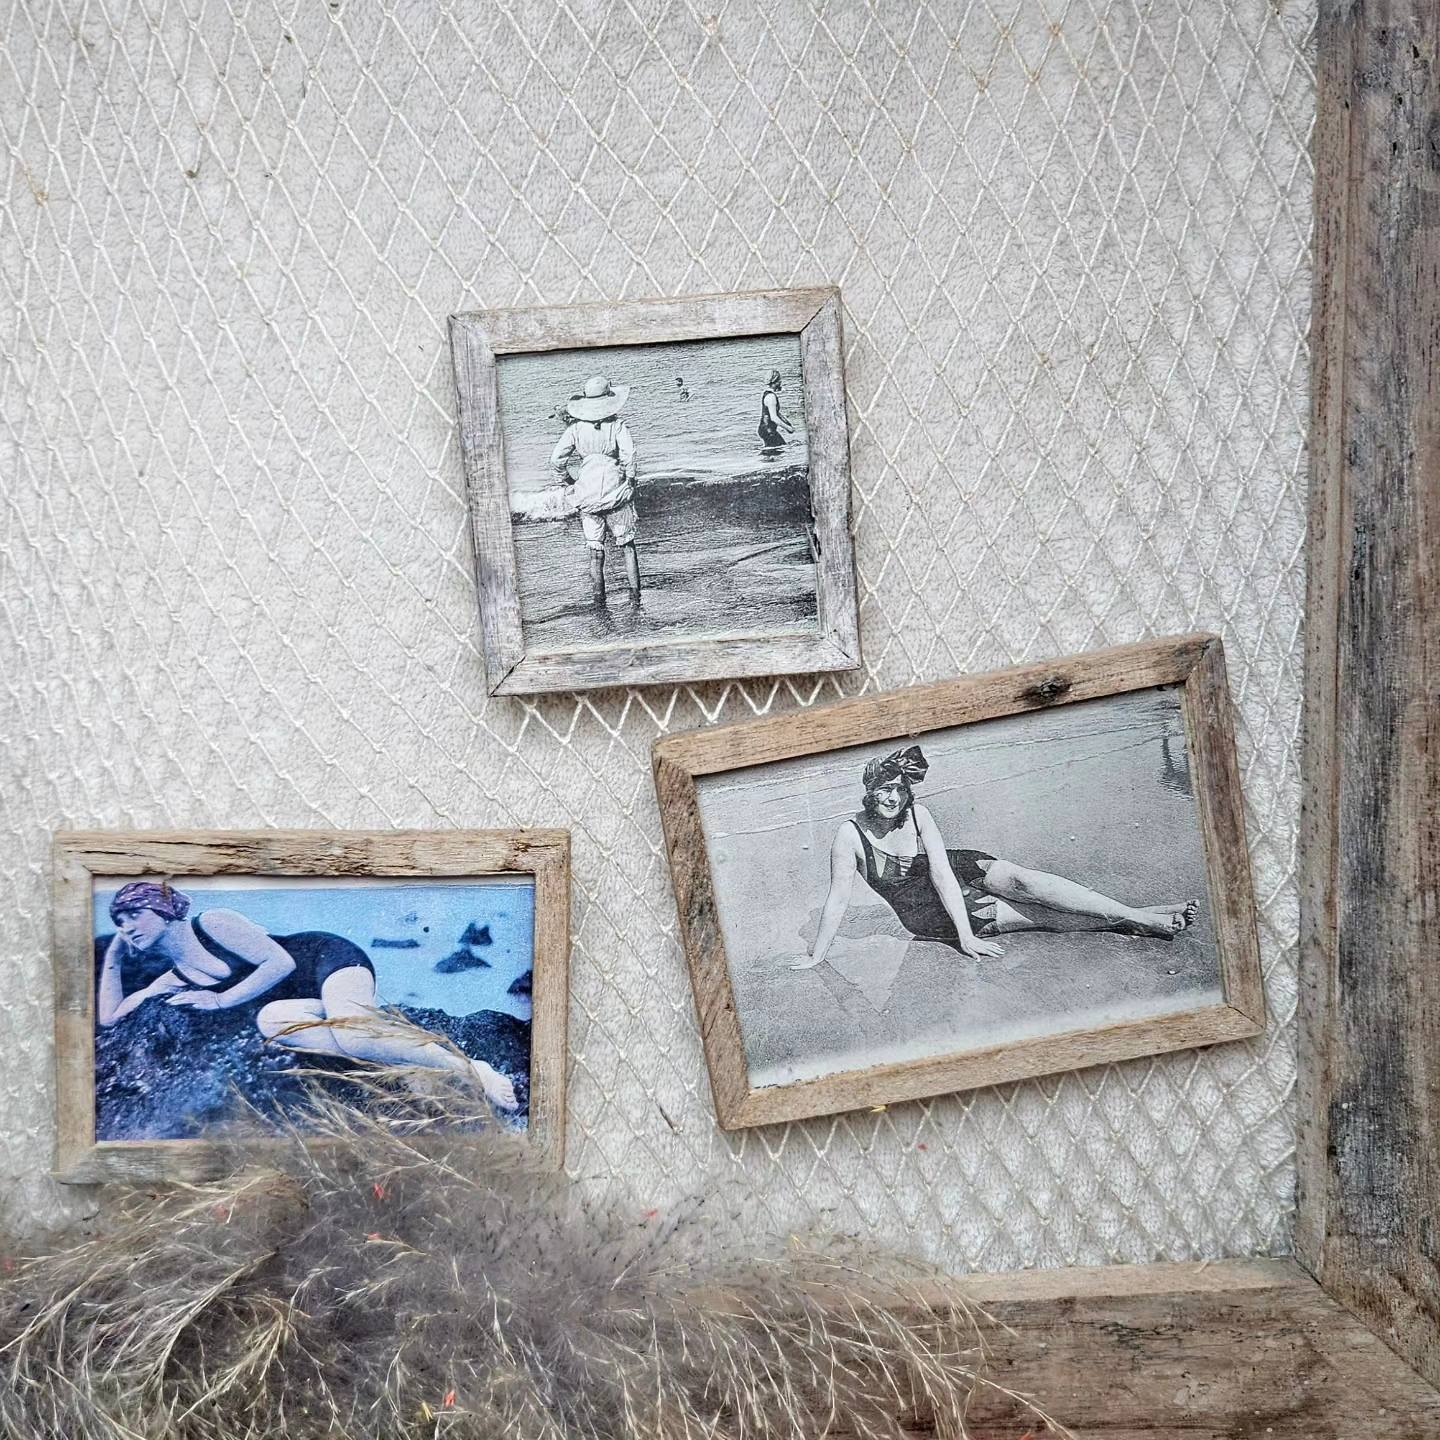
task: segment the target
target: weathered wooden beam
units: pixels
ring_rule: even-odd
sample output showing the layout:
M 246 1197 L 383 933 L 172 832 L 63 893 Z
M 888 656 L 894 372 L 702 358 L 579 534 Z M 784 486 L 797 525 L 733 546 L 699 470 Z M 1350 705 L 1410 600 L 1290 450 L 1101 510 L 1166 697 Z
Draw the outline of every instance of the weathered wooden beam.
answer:
M 962 1292 L 1015 1332 L 996 1341 L 991 1378 L 1011 1390 L 1031 1395 L 1081 1440 L 1412 1440 L 1440 1435 L 1440 1396 L 1291 1261 L 1254 1261 L 1195 1265 L 1155 1265 L 978 1277 L 961 1283 Z M 1038 1428 L 1018 1405 L 994 1392 L 980 1391 L 966 1421 L 975 1440 L 1017 1440 Z M 936 1434 L 935 1428 L 918 1419 L 909 1425 L 915 1436 Z
M 1440 389 L 1440 8 L 1430 0 L 1321 0 L 1319 22 L 1311 510 L 1301 874 L 1300 1191 L 1298 1254 L 1322 1283 L 1433 1383 L 1440 1384 L 1440 803 Z

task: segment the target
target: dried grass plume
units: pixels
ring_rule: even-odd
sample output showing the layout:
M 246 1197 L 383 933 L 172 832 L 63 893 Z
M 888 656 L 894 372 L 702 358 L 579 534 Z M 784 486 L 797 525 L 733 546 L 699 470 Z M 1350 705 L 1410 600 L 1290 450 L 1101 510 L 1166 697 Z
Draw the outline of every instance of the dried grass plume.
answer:
M 964 1436 L 966 1403 L 983 1377 L 984 1319 L 959 1301 L 939 1303 L 916 1269 L 793 1244 L 772 1255 L 703 1267 L 696 1263 L 704 1206 L 667 1221 L 632 1200 L 600 1210 L 582 1205 L 564 1180 L 536 1172 L 516 1138 L 479 1123 L 486 1111 L 479 1093 L 429 1073 L 427 1094 L 417 1095 L 393 1073 L 375 1072 L 370 1103 L 359 1109 L 317 1092 L 304 1126 L 325 1144 L 234 1142 L 234 1169 L 214 1183 L 128 1191 L 104 1233 L 18 1265 L 6 1278 L 1 1322 L 0 1433 L 15 1440 L 418 1440 L 418 1436 L 465 1440 L 806 1440 L 837 1433 L 863 1440 L 902 1436 L 901 1415 L 924 1412 L 941 1436 Z M 1031 1405 L 1037 1431 L 1048 1418 Z

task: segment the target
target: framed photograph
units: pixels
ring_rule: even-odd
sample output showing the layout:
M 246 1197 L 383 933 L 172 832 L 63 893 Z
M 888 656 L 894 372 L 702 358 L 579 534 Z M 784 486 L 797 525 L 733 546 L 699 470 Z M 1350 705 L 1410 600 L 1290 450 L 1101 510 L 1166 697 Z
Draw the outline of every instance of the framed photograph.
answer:
M 500 1123 L 522 1135 L 556 1168 L 563 1160 L 568 999 L 569 835 L 557 830 L 368 833 L 274 830 L 249 833 L 62 833 L 55 837 L 53 922 L 58 1133 L 57 1177 L 67 1182 L 198 1178 L 215 1171 L 214 1133 L 245 1107 L 278 1120 L 304 1101 L 303 1073 L 332 1072 L 339 1087 L 360 1061 L 475 1074 Z
M 818 289 L 462 314 L 450 320 L 462 450 L 472 515 L 489 693 L 506 694 L 854 669 L 860 664 L 839 291 Z
M 1200 635 L 1136 645 L 676 737 L 656 743 L 654 769 L 682 932 L 718 1118 L 726 1130 L 874 1106 L 1254 1035 L 1264 1030 L 1264 1002 L 1230 704 L 1220 639 Z

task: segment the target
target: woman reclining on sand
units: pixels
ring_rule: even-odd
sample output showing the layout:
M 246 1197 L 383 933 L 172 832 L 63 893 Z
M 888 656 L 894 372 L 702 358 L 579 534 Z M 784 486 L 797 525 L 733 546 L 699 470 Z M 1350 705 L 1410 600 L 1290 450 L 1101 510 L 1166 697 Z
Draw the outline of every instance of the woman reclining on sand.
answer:
M 947 848 L 930 811 L 914 801 L 912 784 L 924 779 L 929 764 L 918 746 L 911 746 L 865 765 L 863 810 L 841 825 L 831 846 L 829 891 L 811 953 L 787 963 L 793 969 L 807 969 L 823 963 L 847 911 L 855 876 L 860 873 L 914 938 L 941 941 L 975 958 L 1001 956 L 1002 948 L 985 937 L 1027 930 L 1103 930 L 1125 935 L 1170 940 L 1189 926 L 1197 911 L 1196 901 L 1133 908 L 1063 876 L 1024 867 L 981 851 Z

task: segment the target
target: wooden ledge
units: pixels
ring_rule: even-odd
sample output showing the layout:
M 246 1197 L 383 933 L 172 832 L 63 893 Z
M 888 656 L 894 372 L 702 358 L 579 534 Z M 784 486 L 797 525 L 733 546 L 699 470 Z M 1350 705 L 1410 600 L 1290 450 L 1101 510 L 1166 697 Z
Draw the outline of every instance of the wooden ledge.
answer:
M 955 1289 L 1014 1333 L 995 1337 L 991 1377 L 1006 1388 L 1032 1395 L 1081 1440 L 1411 1440 L 1440 1436 L 1440 1396 L 1291 1260 L 1258 1260 L 1114 1267 L 965 1277 Z M 1012 1401 L 986 1391 L 976 1395 L 967 1423 L 975 1440 L 1019 1440 L 1035 1426 Z M 938 1433 L 923 1417 L 911 1421 L 909 1433 L 920 1436 Z

